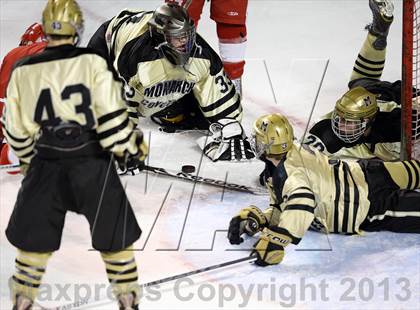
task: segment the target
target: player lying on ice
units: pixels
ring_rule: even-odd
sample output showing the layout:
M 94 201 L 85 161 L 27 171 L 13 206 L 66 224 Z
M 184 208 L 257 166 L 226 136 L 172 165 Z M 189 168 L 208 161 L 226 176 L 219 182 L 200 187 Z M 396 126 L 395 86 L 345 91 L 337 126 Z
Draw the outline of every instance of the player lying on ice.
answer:
M 401 80 L 392 83 L 380 80 L 384 68 L 388 33 L 393 19 L 393 3 L 388 0 L 370 0 L 369 5 L 373 15 L 373 22 L 367 26 L 368 33 L 354 65 L 349 84 L 350 89 L 337 102 L 333 111 L 325 116 L 322 120 L 313 125 L 303 143 L 312 145 L 328 155 L 339 158 L 379 158 L 385 160 L 395 160 L 399 159 L 401 128 Z M 413 111 L 414 115 L 418 111 Z
M 108 59 L 126 85 L 126 95 L 129 105 L 128 109 L 131 121 L 138 123 L 138 116 L 150 117 L 167 132 L 189 129 L 211 129 L 212 134 L 204 148 L 205 154 L 213 160 L 236 160 L 253 158 L 253 154 L 241 125 L 242 113 L 241 99 L 231 81 L 225 73 L 221 59 L 201 36 L 196 33 L 194 23 L 185 8 L 175 3 L 164 3 L 154 11 L 136 11 L 124 10 L 101 26 L 92 37 L 88 46 L 95 49 Z
M 327 233 L 357 234 L 361 231 L 375 231 L 386 230 L 395 232 L 420 233 L 420 192 L 413 191 L 420 188 L 420 162 L 416 160 L 397 162 L 385 162 L 373 159 L 364 159 L 357 161 L 347 161 L 333 160 L 313 147 L 296 143 L 293 138 L 293 130 L 286 118 L 278 113 L 259 117 L 254 124 L 254 133 L 250 141 L 256 157 L 271 162 L 275 167 L 272 176 L 266 182 L 271 194 L 270 207 L 263 212 L 255 206 L 250 206 L 243 209 L 230 221 L 228 237 L 231 244 L 240 244 L 243 240 L 240 235 L 246 234 L 251 235 L 260 232 L 259 240 L 254 244 L 254 252 L 258 258 L 256 263 L 261 266 L 277 264 L 283 260 L 284 249 L 289 243 L 298 244 L 306 231 L 312 229 Z

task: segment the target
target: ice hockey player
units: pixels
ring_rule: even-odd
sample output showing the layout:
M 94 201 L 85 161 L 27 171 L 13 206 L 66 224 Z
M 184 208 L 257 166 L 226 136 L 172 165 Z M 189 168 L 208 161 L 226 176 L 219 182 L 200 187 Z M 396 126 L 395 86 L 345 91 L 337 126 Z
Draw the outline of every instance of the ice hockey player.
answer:
M 327 115 L 320 121 L 313 125 L 305 139 L 304 143 L 312 145 L 325 153 L 337 158 L 379 158 L 385 160 L 395 160 L 399 159 L 401 123 L 401 80 L 393 83 L 380 80 L 384 68 L 388 33 L 391 24 L 393 20 L 393 3 L 388 0 L 370 0 L 369 5 L 373 15 L 373 22 L 367 26 L 368 32 L 367 37 L 359 53 L 354 66 L 349 84 L 350 89 L 338 100 L 333 111 Z
M 358 161 L 332 160 L 315 148 L 304 144 L 300 145 L 294 142 L 293 130 L 286 118 L 279 114 L 270 114 L 258 118 L 254 124 L 254 133 L 250 140 L 256 156 L 272 162 L 275 167 L 274 173 L 267 183 L 272 193 L 271 206 L 264 212 L 252 205 L 243 209 L 230 221 L 228 237 L 232 244 L 240 244 L 243 240 L 240 236 L 245 233 L 250 235 L 260 232 L 259 240 L 255 243 L 253 252 L 257 255 L 257 264 L 261 266 L 277 264 L 283 260 L 284 249 L 289 243 L 298 244 L 306 231 L 310 228 L 327 233 L 356 234 L 362 231 L 378 231 L 383 230 L 410 233 L 420 233 L 420 193 L 414 190 L 420 188 L 420 162 L 416 160 L 393 162 L 388 162 L 372 159 L 365 159 Z
M 8 143 L 18 157 L 25 175 L 6 232 L 7 239 L 17 248 L 16 269 L 11 281 L 14 309 L 32 309 L 49 257 L 59 248 L 66 212 L 71 211 L 85 216 L 89 222 L 93 248 L 101 252 L 110 283 L 121 309 L 138 309 L 139 289 L 137 283 L 137 269 L 131 246 L 142 234 L 114 166 L 114 158 L 118 159 L 121 166 L 129 161 L 141 164 L 148 152 L 140 130 L 133 130 L 134 126 L 130 121 L 122 95 L 122 84 L 115 80 L 116 76 L 108 66 L 107 61 L 92 50 L 74 46 L 80 41 L 84 22 L 79 6 L 74 0 L 49 0 L 44 8 L 42 18 L 43 29 L 48 37 L 48 46 L 43 52 L 20 61 L 13 69 L 8 86 L 5 112 L 2 119 L 3 131 Z
M 28 27 L 22 36 L 18 47 L 11 50 L 3 59 L 0 70 L 0 118 L 3 111 L 3 103 L 5 100 L 6 90 L 12 68 L 17 61 L 27 56 L 36 54 L 44 50 L 47 45 L 46 37 L 42 29 L 42 25 L 38 23 L 35 23 Z M 1 124 L 0 127 L 0 165 L 14 164 L 18 164 L 17 159 L 11 151 L 7 144 L 4 142 L 4 138 L 1 129 Z M 10 173 L 14 174 L 18 172 L 18 171 Z
M 134 122 L 138 122 L 138 116 L 150 117 L 166 131 L 171 132 L 180 129 L 208 129 L 211 124 L 215 124 L 212 128 L 218 132 L 208 139 L 204 152 L 213 160 L 234 160 L 251 158 L 253 155 L 241 125 L 242 109 L 240 99 L 230 79 L 226 76 L 220 58 L 200 35 L 196 34 L 194 23 L 185 8 L 175 3 L 164 3 L 153 12 L 124 10 L 115 17 L 103 24 L 92 37 L 88 45 L 97 50 L 107 57 L 126 84 L 126 95 L 129 100 L 129 115 Z
M 216 28 L 219 44 L 219 51 L 223 64 L 224 70 L 235 85 L 237 91 L 242 96 L 242 76 L 244 72 L 245 62 L 245 55 L 247 40 L 246 16 L 247 12 L 248 0 L 210 0 L 210 18 L 216 22 Z M 185 6 L 188 2 L 192 3 L 188 7 L 189 14 L 194 21 L 197 28 L 202 13 L 205 0 L 168 0 L 165 2 L 177 2 L 181 5 Z

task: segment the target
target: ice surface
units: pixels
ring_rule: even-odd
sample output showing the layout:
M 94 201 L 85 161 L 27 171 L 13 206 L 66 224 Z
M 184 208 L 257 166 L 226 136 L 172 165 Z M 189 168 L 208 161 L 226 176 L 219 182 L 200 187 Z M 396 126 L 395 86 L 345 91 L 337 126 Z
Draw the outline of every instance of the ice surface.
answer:
M 261 268 L 245 263 L 191 277 L 187 281 L 170 283 L 146 290 L 140 309 L 355 309 L 420 309 L 420 235 L 385 233 L 372 233 L 361 236 L 325 235 L 309 231 L 298 246 L 288 246 L 283 264 L 273 267 Z M 355 58 L 366 34 L 362 29 L 371 19 L 367 1 L 355 0 L 279 1 L 249 0 L 247 64 L 243 82 L 245 116 L 244 124 L 248 133 L 253 120 L 261 114 L 279 111 L 286 114 L 294 125 L 298 138 L 304 130 L 326 64 L 329 59 L 328 68 L 311 122 L 330 110 L 346 87 Z M 264 209 L 267 205 L 267 197 L 233 192 L 222 193 L 220 189 L 152 175 L 142 174 L 122 179 L 143 232 L 142 238 L 134 246 L 142 283 L 247 256 L 256 238 L 248 238 L 244 244 L 236 247 L 229 245 L 225 236 L 229 220 L 240 208 L 252 203 Z M 95 285 L 107 283 L 103 264 L 98 253 L 90 250 L 89 226 L 82 217 L 68 213 L 60 251 L 53 254 L 43 281 L 54 288 L 52 296 L 57 297 L 59 290 L 54 285 L 71 285 L 67 292 L 74 301 L 73 291 L 79 289 L 81 297 Z M 150 165 L 179 170 L 185 164 L 200 165 L 200 152 L 194 140 L 202 135 L 198 132 L 171 134 L 159 132 L 156 126 L 148 121 L 142 121 L 146 137 L 151 133 Z M 10 309 L 7 280 L 13 272 L 15 251 L 5 238 L 4 232 L 15 201 L 21 178 L 0 172 L 0 242 L 1 282 L 0 309 Z M 0 57 L 15 46 L 21 34 L 29 24 L 40 19 L 40 14 L 45 1 L 1 0 L 0 5 Z M 84 44 L 101 23 L 127 6 L 153 10 L 161 1 L 80 1 L 86 20 Z M 200 171 L 201 176 L 224 179 L 227 173 L 228 181 L 255 186 L 262 164 L 256 161 L 249 163 L 212 163 L 204 157 Z M 390 80 L 399 79 L 401 63 L 401 1 L 395 1 L 395 21 L 390 32 L 386 67 L 383 77 Z M 214 23 L 209 20 L 207 1 L 199 31 L 217 51 L 217 40 Z M 116 309 L 116 304 L 106 298 L 103 288 L 99 293 L 100 301 L 92 303 L 83 309 Z M 45 306 L 62 305 L 70 302 L 61 296 L 56 300 L 40 302 Z M 171 185 L 166 201 L 161 204 Z

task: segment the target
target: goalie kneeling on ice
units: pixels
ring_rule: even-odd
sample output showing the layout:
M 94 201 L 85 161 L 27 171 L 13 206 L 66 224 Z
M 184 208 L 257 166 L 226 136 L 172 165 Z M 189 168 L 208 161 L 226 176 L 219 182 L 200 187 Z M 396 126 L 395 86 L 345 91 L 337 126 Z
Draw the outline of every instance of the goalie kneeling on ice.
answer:
M 245 160 L 255 158 L 250 145 L 241 125 L 237 120 L 229 118 L 224 118 L 210 125 L 209 128 L 211 136 L 198 138 L 197 142 L 199 146 L 208 158 L 209 157 L 212 161 L 225 160 Z

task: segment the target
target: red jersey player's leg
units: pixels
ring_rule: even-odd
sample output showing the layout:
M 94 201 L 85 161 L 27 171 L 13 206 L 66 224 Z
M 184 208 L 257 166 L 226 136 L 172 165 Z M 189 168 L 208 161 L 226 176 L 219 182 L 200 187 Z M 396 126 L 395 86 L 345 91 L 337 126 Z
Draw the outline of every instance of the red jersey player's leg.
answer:
M 211 0 L 211 17 L 217 24 L 217 32 L 219 40 L 219 45 L 220 55 L 224 64 L 224 68 L 230 79 L 234 82 L 238 92 L 241 93 L 241 78 L 244 71 L 245 61 L 245 54 L 247 37 L 246 20 L 246 15 L 248 0 Z
M 201 16 L 205 0 L 193 0 L 188 8 L 188 12 L 190 16 L 194 21 L 196 28 L 197 26 Z

